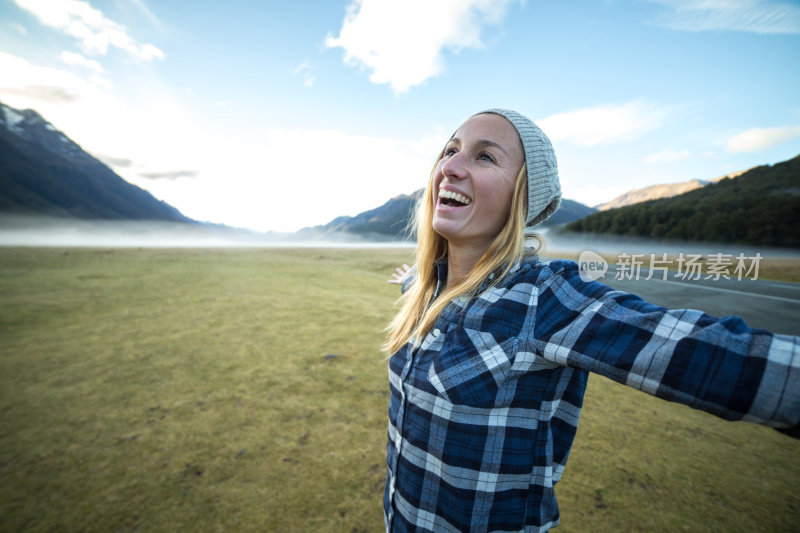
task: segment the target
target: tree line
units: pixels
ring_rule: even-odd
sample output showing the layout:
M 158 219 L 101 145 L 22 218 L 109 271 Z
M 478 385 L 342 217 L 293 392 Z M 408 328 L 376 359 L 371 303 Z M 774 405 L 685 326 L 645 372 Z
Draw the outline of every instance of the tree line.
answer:
M 659 239 L 723 242 L 784 247 L 800 247 L 800 155 L 790 160 L 775 164 L 756 167 L 735 178 L 727 178 L 716 183 L 674 197 L 655 200 L 595 213 L 565 226 L 565 231 L 574 232 L 644 237 Z

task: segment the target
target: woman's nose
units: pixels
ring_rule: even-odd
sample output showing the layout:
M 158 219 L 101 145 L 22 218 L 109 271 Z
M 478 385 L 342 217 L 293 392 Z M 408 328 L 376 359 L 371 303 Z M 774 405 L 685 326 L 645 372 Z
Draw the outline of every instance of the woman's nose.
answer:
M 459 179 L 463 179 L 466 174 L 466 170 L 464 157 L 461 152 L 457 152 L 446 160 L 442 166 L 442 172 L 445 177 Z

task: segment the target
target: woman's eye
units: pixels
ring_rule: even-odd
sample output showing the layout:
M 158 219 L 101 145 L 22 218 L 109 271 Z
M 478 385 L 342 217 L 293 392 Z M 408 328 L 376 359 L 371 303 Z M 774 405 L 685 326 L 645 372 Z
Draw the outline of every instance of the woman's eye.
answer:
M 444 156 L 450 156 L 456 153 L 457 150 L 453 147 L 449 147 L 444 150 Z
M 478 155 L 480 160 L 488 161 L 494 163 L 495 159 L 489 154 L 484 152 Z

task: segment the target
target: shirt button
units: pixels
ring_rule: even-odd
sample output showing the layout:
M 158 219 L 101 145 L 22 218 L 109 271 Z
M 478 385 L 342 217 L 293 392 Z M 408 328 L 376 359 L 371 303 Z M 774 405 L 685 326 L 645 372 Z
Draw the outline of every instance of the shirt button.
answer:
M 438 337 L 440 334 L 441 333 L 439 329 L 437 328 L 433 330 L 433 333 L 434 337 Z
M 489 276 L 488 276 L 490 280 L 493 280 L 494 279 L 495 275 L 494 273 L 490 273 Z

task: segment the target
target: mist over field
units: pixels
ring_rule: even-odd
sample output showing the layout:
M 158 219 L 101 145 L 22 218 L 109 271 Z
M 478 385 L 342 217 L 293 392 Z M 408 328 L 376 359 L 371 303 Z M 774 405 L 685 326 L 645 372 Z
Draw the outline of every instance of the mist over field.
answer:
M 292 234 L 278 233 L 263 233 L 242 229 L 211 225 L 177 223 L 154 221 L 130 221 L 84 220 L 69 218 L 0 216 L 0 246 L 67 247 L 108 247 L 125 248 L 136 247 L 173 248 L 238 247 L 361 247 L 369 248 L 390 247 L 410 247 L 414 244 L 399 242 L 372 242 L 353 236 L 331 236 L 324 240 L 292 239 Z
M 537 231 L 544 241 L 542 255 L 554 255 L 574 253 L 586 250 L 590 250 L 608 253 L 616 253 L 620 252 L 650 254 L 700 254 L 704 255 L 720 253 L 725 254 L 738 254 L 753 255 L 758 252 L 763 256 L 778 257 L 800 257 L 800 249 L 778 248 L 733 243 L 663 241 L 630 237 L 568 233 L 563 233 L 547 228 Z
M 322 237 L 300 239 L 289 233 L 264 233 L 222 226 L 148 221 L 127 221 L 83 220 L 71 218 L 6 216 L 0 217 L 0 246 L 65 247 L 169 248 L 264 247 L 312 247 L 407 248 L 416 246 L 414 242 L 388 241 L 380 242 L 361 238 L 356 235 L 332 234 Z M 724 253 L 753 255 L 757 253 L 771 257 L 800 257 L 800 250 L 762 247 L 727 243 L 657 241 L 644 239 L 608 236 L 589 236 L 562 232 L 549 228 L 535 230 L 542 242 L 541 255 L 550 257 L 569 256 L 588 250 L 608 253 L 677 254 L 681 253 L 704 254 Z

